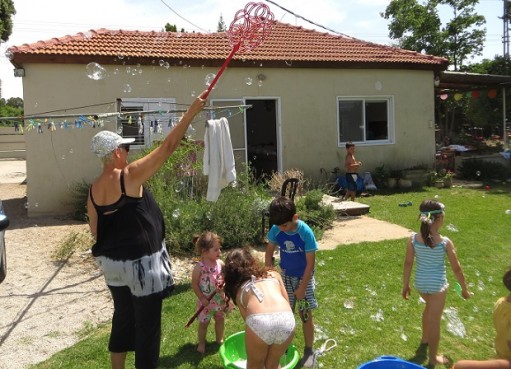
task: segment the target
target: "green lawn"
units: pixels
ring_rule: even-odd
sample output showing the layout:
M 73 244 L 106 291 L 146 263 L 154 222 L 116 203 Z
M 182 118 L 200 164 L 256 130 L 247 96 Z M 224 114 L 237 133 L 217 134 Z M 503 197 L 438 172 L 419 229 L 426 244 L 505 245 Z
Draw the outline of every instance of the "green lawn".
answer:
M 328 338 L 337 340 L 337 347 L 319 358 L 320 368 L 354 368 L 381 355 L 390 355 L 410 360 L 415 354 L 420 338 L 420 317 L 424 306 L 415 290 L 406 302 L 400 295 L 405 239 L 398 240 L 340 246 L 335 250 L 318 252 L 316 273 L 319 308 L 315 313 L 316 333 L 316 349 Z M 510 265 L 510 244 L 511 216 L 504 211 L 511 208 L 511 185 L 502 183 L 499 188 L 489 190 L 461 188 L 441 189 L 427 188 L 421 191 L 363 198 L 359 201 L 371 205 L 370 216 L 418 230 L 418 206 L 423 199 L 437 197 L 446 205 L 446 217 L 442 233 L 453 240 L 473 296 L 465 302 L 450 287 L 443 321 L 440 351 L 454 360 L 465 358 L 483 359 L 493 357 L 493 329 L 491 315 L 494 301 L 508 293 L 501 281 L 504 270 Z M 195 308 L 195 297 L 189 283 L 179 285 L 173 296 L 165 301 L 161 359 L 161 368 L 197 368 L 222 369 L 215 344 L 208 345 L 208 353 L 202 357 L 195 353 L 197 326 L 193 325 L 188 329 L 183 328 Z M 34 368 L 110 368 L 107 347 L 109 326 L 100 327 L 75 346 L 58 353 Z M 243 329 L 243 322 L 235 311 L 226 318 L 226 336 Z M 300 324 L 294 341 L 302 353 L 303 339 Z M 448 278 L 454 285 L 455 279 L 449 267 Z M 133 368 L 133 356 L 128 356 L 128 368 Z M 413 206 L 401 207 L 397 204 L 412 201 Z M 211 325 L 208 336 L 214 342 L 214 333 Z

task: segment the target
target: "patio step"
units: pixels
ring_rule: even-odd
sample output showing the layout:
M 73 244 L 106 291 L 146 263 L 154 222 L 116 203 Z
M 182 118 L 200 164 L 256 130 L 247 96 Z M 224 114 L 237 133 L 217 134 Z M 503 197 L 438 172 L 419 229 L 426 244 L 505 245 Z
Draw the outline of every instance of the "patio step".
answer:
M 330 196 L 325 194 L 322 199 L 323 204 L 328 205 L 332 205 L 335 211 L 338 216 L 356 216 L 363 215 L 368 213 L 370 209 L 369 205 L 359 203 L 355 201 L 341 201 L 341 199 L 337 197 Z

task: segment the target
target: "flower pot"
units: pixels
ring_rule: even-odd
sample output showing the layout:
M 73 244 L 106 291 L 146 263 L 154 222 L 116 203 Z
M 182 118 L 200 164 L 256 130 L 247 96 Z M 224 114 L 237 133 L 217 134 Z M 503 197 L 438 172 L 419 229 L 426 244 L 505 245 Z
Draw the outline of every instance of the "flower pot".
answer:
M 388 188 L 393 189 L 391 188 L 395 188 L 397 183 L 397 179 L 395 178 L 388 178 L 387 183 Z
M 412 180 L 406 179 L 399 179 L 398 183 L 398 187 L 401 188 L 411 188 L 412 186 Z
M 439 188 L 443 188 L 445 186 L 444 181 L 445 180 L 436 180 L 433 185 L 435 186 L 433 187 Z
M 448 188 L 452 187 L 452 177 L 448 177 L 450 178 L 445 178 L 444 181 L 444 187 Z

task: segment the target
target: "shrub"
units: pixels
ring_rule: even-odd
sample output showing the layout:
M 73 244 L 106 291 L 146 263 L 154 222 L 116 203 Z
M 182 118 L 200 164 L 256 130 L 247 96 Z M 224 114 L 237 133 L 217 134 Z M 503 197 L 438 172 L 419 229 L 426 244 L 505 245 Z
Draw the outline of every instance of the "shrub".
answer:
M 220 197 L 216 202 L 206 202 L 207 178 L 202 173 L 202 146 L 186 143 L 178 147 L 174 153 L 148 182 L 148 186 L 159 204 L 163 214 L 166 226 L 166 242 L 173 253 L 184 253 L 188 254 L 194 251 L 192 240 L 193 236 L 207 230 L 215 232 L 223 238 L 223 247 L 226 249 L 243 246 L 247 244 L 255 245 L 260 242 L 260 229 L 262 205 L 268 202 L 269 197 L 262 184 L 258 184 L 251 175 L 251 171 L 246 168 L 237 173 L 237 182 L 222 190 Z
M 373 174 L 372 172 L 372 177 L 375 184 L 378 188 L 385 188 L 388 186 L 387 181 L 390 175 L 390 171 L 383 165 L 375 168 Z
M 274 172 L 268 182 L 268 186 L 273 193 L 280 195 L 282 185 L 286 179 L 292 178 L 296 178 L 299 180 L 298 185 L 297 191 L 296 195 L 302 195 L 304 188 L 308 188 L 308 181 L 305 177 L 303 171 L 298 169 L 294 168 L 281 172 Z
M 309 225 L 313 230 L 317 239 L 321 239 L 323 235 L 324 229 L 331 227 L 332 223 L 336 216 L 335 211 L 332 205 L 324 205 L 322 202 L 323 192 L 319 190 L 311 190 L 302 197 L 298 198 L 296 202 L 297 211 L 299 218 Z
M 462 179 L 475 180 L 491 180 L 489 179 L 503 180 L 507 179 L 511 174 L 510 169 L 500 163 L 491 161 L 487 161 L 479 159 L 468 159 L 463 161 L 459 168 L 459 172 L 458 173 Z
M 76 182 L 71 186 L 72 198 L 71 202 L 72 212 L 71 217 L 75 220 L 87 222 L 88 221 L 87 212 L 87 204 L 88 194 L 90 183 L 84 181 L 80 182 Z

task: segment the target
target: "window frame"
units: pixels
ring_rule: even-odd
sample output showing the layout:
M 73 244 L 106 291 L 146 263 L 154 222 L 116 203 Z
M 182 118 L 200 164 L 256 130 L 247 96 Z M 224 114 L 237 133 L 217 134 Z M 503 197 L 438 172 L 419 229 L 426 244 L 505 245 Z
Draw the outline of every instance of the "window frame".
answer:
M 144 139 L 144 144 L 136 144 L 130 145 L 135 148 L 140 149 L 146 148 L 151 146 L 154 139 L 165 137 L 173 127 L 181 113 L 171 112 L 176 109 L 176 98 L 133 98 L 119 98 L 119 112 L 122 113 L 124 108 L 128 108 L 127 110 L 131 110 L 130 108 L 141 108 L 141 111 L 156 111 L 160 110 L 166 113 L 151 112 L 153 113 L 144 113 L 144 131 L 143 135 Z M 152 120 L 152 118 L 160 120 L 162 130 L 162 134 L 154 133 L 151 128 L 148 124 Z M 132 125 L 137 125 L 138 110 L 133 110 L 132 119 Z M 122 115 L 117 124 L 124 124 L 128 120 L 127 115 Z M 124 127 L 120 134 L 124 137 L 134 137 L 133 135 L 125 136 Z M 172 120 L 173 124 L 169 127 L 169 121 Z
M 363 140 L 352 140 L 350 141 L 359 146 L 386 145 L 395 143 L 395 115 L 394 96 L 390 95 L 372 95 L 368 96 L 336 96 L 336 113 L 337 115 L 336 120 L 338 144 L 339 147 L 343 147 L 349 140 L 341 140 L 341 124 L 340 120 L 341 116 L 340 107 L 340 102 L 344 101 L 361 102 L 364 107 L 362 114 L 363 124 Z M 387 112 L 387 139 L 371 140 L 367 140 L 366 108 L 365 110 L 366 102 L 386 102 Z

